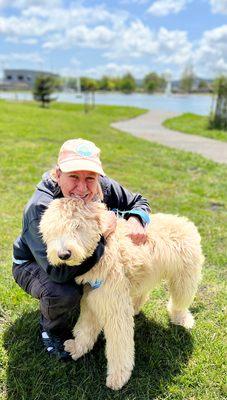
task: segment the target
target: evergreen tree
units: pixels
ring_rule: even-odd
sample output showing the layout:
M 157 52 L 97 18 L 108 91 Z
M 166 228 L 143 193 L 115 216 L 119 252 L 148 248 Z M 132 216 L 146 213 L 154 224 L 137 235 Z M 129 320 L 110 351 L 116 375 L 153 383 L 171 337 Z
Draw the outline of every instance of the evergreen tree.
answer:
M 41 102 L 42 107 L 44 107 L 51 102 L 55 100 L 55 98 L 51 97 L 51 93 L 52 95 L 56 89 L 57 85 L 56 79 L 52 76 L 48 75 L 38 75 L 36 79 L 34 84 L 33 91 L 33 96 L 36 101 Z

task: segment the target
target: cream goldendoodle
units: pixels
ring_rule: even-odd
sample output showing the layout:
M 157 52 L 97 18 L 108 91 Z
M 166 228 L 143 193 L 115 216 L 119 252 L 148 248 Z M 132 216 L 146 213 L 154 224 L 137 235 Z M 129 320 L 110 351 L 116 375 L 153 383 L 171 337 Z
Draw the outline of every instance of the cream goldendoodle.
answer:
M 77 283 L 84 285 L 84 292 L 81 302 L 81 309 L 80 316 L 73 330 L 75 340 L 69 340 L 65 342 L 65 348 L 75 360 L 91 350 L 99 334 L 103 329 L 106 340 L 106 355 L 108 363 L 107 380 L 106 385 L 115 390 L 119 389 L 129 380 L 134 364 L 134 316 L 141 308 L 147 299 L 149 291 L 163 279 L 167 281 L 170 293 L 170 299 L 168 305 L 168 310 L 172 323 L 180 325 L 186 328 L 192 328 L 194 321 L 193 317 L 188 308 L 192 302 L 200 280 L 203 257 L 200 242 L 200 236 L 194 224 L 185 218 L 166 214 L 153 214 L 151 223 L 148 227 L 148 242 L 141 246 L 134 245 L 128 236 L 126 220 L 118 219 L 115 233 L 108 237 L 104 254 L 96 265 L 88 272 L 76 278 Z M 47 257 L 52 264 L 59 268 L 63 261 L 58 257 L 62 252 L 69 251 L 71 255 L 65 262 L 74 268 L 93 253 L 105 228 L 106 208 L 102 203 L 92 202 L 86 205 L 80 200 L 64 198 L 53 201 L 43 215 L 40 226 L 40 230 L 47 247 Z

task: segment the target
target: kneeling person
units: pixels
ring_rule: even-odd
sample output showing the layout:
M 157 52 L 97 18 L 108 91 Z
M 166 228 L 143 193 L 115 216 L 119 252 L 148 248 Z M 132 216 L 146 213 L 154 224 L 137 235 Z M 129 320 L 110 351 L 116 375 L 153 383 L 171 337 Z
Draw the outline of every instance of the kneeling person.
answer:
M 138 245 L 145 243 L 147 237 L 145 227 L 149 219 L 150 208 L 146 199 L 139 194 L 132 193 L 115 181 L 105 176 L 100 159 L 100 151 L 93 142 L 81 139 L 73 139 L 65 142 L 61 147 L 56 168 L 50 172 L 45 173 L 37 188 L 25 208 L 23 216 L 23 227 L 21 235 L 14 241 L 13 256 L 13 275 L 18 285 L 33 297 L 39 299 L 40 305 L 40 334 L 45 350 L 63 361 L 72 357 L 64 350 L 63 343 L 65 339 L 69 338 L 71 313 L 75 314 L 75 310 L 79 311 L 80 300 L 83 293 L 82 287 L 76 284 L 74 278 L 88 270 L 94 266 L 104 252 L 104 242 L 101 240 L 93 255 L 81 265 L 82 269 L 75 269 L 63 264 L 68 256 L 67 252 L 60 255 L 63 263 L 60 269 L 52 265 L 47 261 L 46 247 L 41 238 L 39 227 L 42 214 L 54 199 L 65 197 L 79 197 L 86 203 L 96 200 L 104 201 L 109 211 L 109 218 L 104 235 L 105 239 L 116 229 L 116 217 L 113 209 L 124 212 L 124 216 L 128 221 L 131 240 Z

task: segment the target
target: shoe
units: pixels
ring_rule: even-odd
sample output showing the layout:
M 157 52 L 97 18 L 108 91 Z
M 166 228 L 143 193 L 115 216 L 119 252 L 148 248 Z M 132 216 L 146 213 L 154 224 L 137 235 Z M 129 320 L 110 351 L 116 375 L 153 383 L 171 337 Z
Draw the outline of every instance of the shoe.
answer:
M 65 361 L 72 359 L 70 353 L 66 352 L 64 349 L 64 344 L 63 346 L 64 341 L 61 337 L 55 334 L 54 334 L 48 330 L 43 330 L 42 328 L 40 331 L 40 337 L 42 342 L 44 346 L 45 351 L 51 356 L 55 356 L 58 360 Z

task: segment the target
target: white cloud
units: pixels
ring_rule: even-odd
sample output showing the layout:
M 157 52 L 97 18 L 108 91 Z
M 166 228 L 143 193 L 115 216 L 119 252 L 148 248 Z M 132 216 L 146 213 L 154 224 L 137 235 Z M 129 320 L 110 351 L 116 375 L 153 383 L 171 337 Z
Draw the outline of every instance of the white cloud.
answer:
M 213 76 L 224 73 L 227 73 L 227 24 L 216 28 L 209 31 L 205 31 L 202 38 L 199 43 L 194 53 L 194 62 L 197 70 L 202 74 L 210 76 Z
M 156 16 L 165 16 L 172 13 L 177 14 L 184 9 L 189 1 L 190 0 L 156 0 L 148 9 L 147 11 L 152 14 Z
M 88 28 L 85 26 L 79 26 L 71 29 L 71 31 L 67 32 L 67 36 L 66 40 L 73 44 L 79 45 L 80 47 L 99 48 L 106 48 L 111 42 L 115 35 L 115 33 L 111 30 L 104 26 L 99 25 L 101 26 L 97 26 L 94 28 Z
M 158 61 L 164 64 L 174 64 L 179 66 L 183 64 L 188 63 L 192 55 L 192 45 L 189 41 L 187 37 L 187 32 L 181 31 L 170 31 L 165 28 L 161 28 L 158 33 L 158 44 L 159 42 Z
M 128 26 L 123 26 L 120 30 L 115 32 L 115 39 L 112 44 L 110 49 L 103 55 L 109 59 L 116 59 L 128 57 L 131 58 L 138 58 L 145 54 L 156 54 L 158 50 L 158 44 L 156 40 L 155 33 L 152 31 L 140 21 L 134 21 Z
M 161 27 L 158 31 L 152 30 L 138 20 L 127 24 L 123 24 L 117 29 L 113 27 L 109 28 L 103 25 L 99 25 L 95 27 L 89 27 L 85 25 L 80 25 L 66 30 L 64 35 L 59 33 L 50 35 L 43 45 L 43 48 L 50 50 L 59 48 L 63 49 L 76 48 L 80 47 L 94 49 L 102 49 L 105 51 L 100 54 L 106 59 L 124 64 L 124 60 L 138 59 L 145 56 L 151 58 L 149 63 L 161 63 L 165 65 L 170 64 L 181 65 L 190 59 L 192 46 L 187 37 L 187 33 L 183 31 L 171 31 Z M 117 65 L 109 63 L 108 66 Z
M 227 14 L 227 0 L 210 0 L 211 7 L 211 11 L 214 13 Z
M 107 10 L 104 6 L 97 5 L 92 7 L 87 7 L 79 5 L 68 8 L 58 7 L 52 8 L 50 13 L 49 5 L 45 7 L 39 6 L 34 6 L 27 8 L 22 11 L 22 16 L 32 18 L 30 17 L 42 18 L 47 21 L 52 21 L 56 28 L 56 30 L 60 30 L 64 29 L 71 28 L 78 24 L 91 24 L 104 22 L 107 23 L 111 23 L 115 25 L 118 25 L 123 22 L 128 18 L 128 13 L 124 11 L 119 11 L 111 12 Z
M 103 30 L 103 35 L 107 34 L 109 38 L 109 34 L 107 30 L 110 26 L 113 31 L 123 26 L 128 17 L 127 13 L 123 11 L 117 11 L 113 14 L 103 7 L 105 6 L 86 7 L 80 6 L 68 8 L 55 7 L 50 10 L 49 4 L 47 1 L 43 7 L 37 5 L 23 9 L 19 15 L 12 15 L 8 17 L 0 17 L 0 33 L 13 36 L 35 36 L 40 37 L 49 34 L 53 35 L 53 37 L 49 36 L 47 41 L 50 42 L 46 47 L 54 48 L 59 46 L 61 42 L 60 38 L 64 39 L 66 36 L 77 35 L 75 32 L 79 32 L 82 28 L 89 30 L 96 29 L 93 35 L 102 36 L 99 26 L 103 26 L 106 30 Z M 56 39 L 56 47 L 52 42 Z M 87 35 L 86 31 L 83 35 Z
M 157 31 L 152 31 L 140 22 L 132 24 L 121 33 L 120 33 L 118 38 L 112 46 L 110 51 L 104 53 L 104 56 L 109 59 L 116 60 L 128 58 L 128 59 L 137 58 L 137 59 L 145 56 L 150 58 L 150 63 L 161 64 L 169 64 L 182 65 L 182 63 L 187 63 L 191 56 L 192 45 L 187 38 L 187 33 L 183 31 L 178 31 L 176 30 L 172 31 L 165 28 L 161 28 Z
M 121 63 L 126 57 L 130 60 L 144 56 L 153 57 L 162 61 L 166 64 L 170 62 L 179 64 L 181 58 L 186 58 L 190 47 L 185 32 L 177 31 L 172 31 L 162 28 L 159 31 L 153 30 L 138 19 L 134 19 L 124 12 L 110 12 L 102 6 L 90 7 L 77 6 L 67 10 L 62 8 L 55 8 L 50 11 L 44 7 L 34 6 L 24 9 L 20 16 L 11 16 L 7 18 L 0 18 L 0 32 L 8 36 L 7 41 L 16 41 L 18 38 L 18 43 L 35 44 L 36 39 L 44 50 L 50 51 L 54 50 L 82 48 L 104 50 L 99 56 L 111 60 L 116 60 Z
M 64 36 L 58 34 L 52 37 L 43 44 L 43 48 L 48 49 L 62 48 L 81 47 L 94 48 L 99 49 L 108 47 L 115 35 L 113 31 L 104 26 L 97 26 L 93 28 L 89 28 L 84 25 L 80 25 L 66 31 Z
M 56 29 L 53 23 L 49 22 L 45 23 L 35 18 L 23 18 L 15 16 L 13 16 L 6 18 L 0 16 L 0 33 L 7 35 L 18 36 L 16 37 L 25 36 L 35 36 L 40 37 L 48 32 L 54 31 Z

